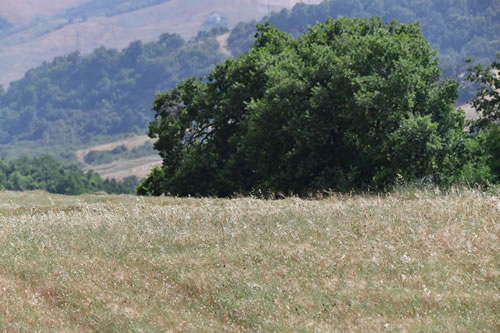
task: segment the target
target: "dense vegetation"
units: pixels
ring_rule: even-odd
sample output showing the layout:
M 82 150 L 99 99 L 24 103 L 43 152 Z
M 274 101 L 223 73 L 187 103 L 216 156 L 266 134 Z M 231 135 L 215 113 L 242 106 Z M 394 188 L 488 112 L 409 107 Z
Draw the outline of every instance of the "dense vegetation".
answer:
M 225 31 L 220 29 L 210 33 L 202 33 L 188 43 L 176 35 L 164 34 L 158 41 L 144 44 L 138 41 L 121 51 L 101 48 L 86 57 L 75 53 L 55 59 L 27 72 L 23 79 L 11 84 L 8 90 L 0 89 L 0 158 L 12 158 L 43 153 L 55 154 L 59 158 L 72 159 L 75 147 L 85 146 L 127 133 L 144 131 L 152 117 L 150 102 L 156 92 L 173 88 L 175 84 L 190 76 L 205 75 L 213 65 L 223 59 L 213 35 Z M 294 36 L 300 35 L 308 25 L 329 16 L 345 15 L 349 16 L 380 15 L 385 20 L 396 18 L 403 21 L 420 20 L 424 35 L 430 40 L 431 46 L 440 48 L 441 66 L 446 76 L 457 76 L 465 71 L 465 56 L 473 56 L 477 60 L 491 59 L 500 46 L 499 7 L 492 1 L 405 1 L 343 1 L 331 0 L 316 6 L 299 4 L 292 11 L 284 10 L 269 17 L 270 22 L 283 31 L 288 31 Z M 230 33 L 229 46 L 235 56 L 248 49 L 255 32 L 255 22 L 239 25 Z M 133 2 L 118 2 L 111 0 L 105 7 L 101 2 L 91 1 L 66 14 L 76 17 L 88 11 L 96 16 L 103 7 L 110 11 L 100 14 L 110 15 L 123 6 L 139 6 Z M 470 92 L 461 98 L 473 96 Z
M 215 30 L 202 33 L 187 43 L 179 35 L 163 34 L 158 41 L 144 44 L 137 40 L 121 51 L 101 47 L 85 57 L 74 53 L 53 60 L 27 72 L 23 79 L 12 83 L 6 92 L 0 89 L 0 144 L 3 145 L 0 158 L 10 158 L 26 153 L 35 153 L 27 149 L 46 152 L 40 149 L 48 146 L 53 153 L 57 147 L 65 147 L 63 154 L 73 147 L 89 144 L 101 136 L 114 136 L 126 133 L 144 131 L 152 117 L 150 110 L 151 100 L 157 91 L 171 88 L 180 80 L 188 76 L 198 76 L 206 73 L 213 64 L 224 59 L 214 35 L 226 30 Z M 25 150 L 18 150 L 21 145 Z
M 76 165 L 66 165 L 59 162 L 48 156 L 31 158 L 25 158 L 9 161 L 0 161 L 0 190 L 12 190 L 16 191 L 33 190 L 41 189 L 52 193 L 67 194 L 72 195 L 102 191 L 109 193 L 133 193 L 138 181 L 134 176 L 129 177 L 122 181 L 103 179 L 97 174 L 91 171 L 85 173 L 79 169 Z
M 463 114 L 454 108 L 458 87 L 454 80 L 442 80 L 437 59 L 417 24 L 399 24 L 395 21 L 385 24 L 379 19 L 354 19 L 343 18 L 312 26 L 297 39 L 269 25 L 259 26 L 254 45 L 249 52 L 220 64 L 203 80 L 189 79 L 169 92 L 158 95 L 154 103 L 157 118 L 150 126 L 150 135 L 158 139 L 155 145 L 163 159 L 163 167 L 152 174 L 139 189 L 139 193 L 193 195 L 225 195 L 263 191 L 303 194 L 323 189 L 344 190 L 390 187 L 400 179 L 411 180 L 424 179 L 440 184 L 453 182 L 464 177 L 475 180 L 485 174 L 467 174 L 464 167 L 470 168 L 476 161 L 470 157 L 472 144 L 465 134 Z
M 467 65 L 464 60 L 468 57 L 474 57 L 475 61 L 485 63 L 494 60 L 496 52 L 500 49 L 500 7 L 498 1 L 494 0 L 378 0 L 329 0 L 317 5 L 298 4 L 290 11 L 285 9 L 261 20 L 261 24 L 267 20 L 282 31 L 288 32 L 296 37 L 302 34 L 310 24 L 315 24 L 318 20 L 323 21 L 328 17 L 346 16 L 351 17 L 381 17 L 385 21 L 395 20 L 408 23 L 419 21 L 425 37 L 429 40 L 432 48 L 438 49 L 441 60 L 440 66 L 444 76 L 457 78 L 465 72 Z M 228 41 L 229 48 L 237 55 L 249 49 L 249 45 L 253 42 L 256 22 L 241 23 L 234 28 Z M 471 97 L 472 90 L 462 90 L 461 102 Z

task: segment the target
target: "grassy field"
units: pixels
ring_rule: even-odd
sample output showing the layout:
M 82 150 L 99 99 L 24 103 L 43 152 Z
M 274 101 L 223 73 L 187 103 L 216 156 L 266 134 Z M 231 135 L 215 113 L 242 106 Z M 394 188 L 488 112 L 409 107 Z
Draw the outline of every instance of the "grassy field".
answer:
M 127 332 L 200 331 L 312 331 L 475 332 L 498 332 L 500 328 L 500 201 L 498 191 L 486 193 L 463 189 L 456 189 L 444 195 L 435 190 L 406 190 L 384 196 L 368 195 L 334 195 L 324 200 L 305 200 L 294 198 L 272 201 L 241 198 L 230 200 L 214 199 L 144 198 L 140 197 L 95 195 L 68 197 L 37 192 L 19 193 L 0 191 L 0 331 Z

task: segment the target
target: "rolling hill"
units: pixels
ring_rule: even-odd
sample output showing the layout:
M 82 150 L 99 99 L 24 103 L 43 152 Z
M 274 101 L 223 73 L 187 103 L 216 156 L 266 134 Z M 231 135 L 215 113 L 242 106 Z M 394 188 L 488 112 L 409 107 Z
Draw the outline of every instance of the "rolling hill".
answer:
M 125 48 L 132 40 L 152 41 L 164 32 L 177 33 L 188 39 L 194 36 L 214 14 L 225 19 L 225 24 L 230 28 L 240 22 L 260 18 L 270 11 L 278 11 L 283 8 L 291 8 L 299 0 L 270 0 L 268 5 L 268 0 L 175 0 L 153 1 L 143 0 L 130 2 L 138 9 L 116 15 L 96 10 L 90 12 L 84 5 L 95 0 L 66 0 L 48 1 L 22 0 L 17 2 L 9 1 L 0 3 L 0 15 L 14 25 L 12 32 L 2 35 L 0 30 L 0 84 L 7 86 L 10 82 L 21 78 L 28 69 L 59 56 L 78 50 L 83 53 L 88 53 L 102 45 L 113 48 Z M 112 3 L 129 2 L 131 1 L 101 0 Z M 305 2 L 311 4 L 319 3 L 321 0 L 310 0 Z M 146 4 L 162 2 L 152 7 Z M 145 2 L 143 9 L 136 4 Z
M 37 17 L 50 16 L 54 16 L 69 8 L 73 7 L 85 1 L 86 0 L 53 0 L 49 1 L 31 0 L 23 0 L 21 1 L 4 1 L 0 2 L 0 16 L 8 18 L 10 22 L 16 25 L 22 25 L 27 24 Z

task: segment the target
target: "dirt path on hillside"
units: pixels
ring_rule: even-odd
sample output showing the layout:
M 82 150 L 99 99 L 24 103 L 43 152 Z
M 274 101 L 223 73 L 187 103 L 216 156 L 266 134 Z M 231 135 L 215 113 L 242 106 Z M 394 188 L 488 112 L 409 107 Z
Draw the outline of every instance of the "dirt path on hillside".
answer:
M 474 120 L 478 119 L 479 116 L 476 110 L 469 104 L 464 104 L 460 106 L 459 107 L 464 110 L 466 119 L 469 120 Z
M 228 47 L 228 39 L 230 35 L 229 31 L 228 33 L 221 35 L 217 36 L 216 39 L 218 42 L 221 50 L 226 56 L 231 57 L 232 55 L 232 53 Z

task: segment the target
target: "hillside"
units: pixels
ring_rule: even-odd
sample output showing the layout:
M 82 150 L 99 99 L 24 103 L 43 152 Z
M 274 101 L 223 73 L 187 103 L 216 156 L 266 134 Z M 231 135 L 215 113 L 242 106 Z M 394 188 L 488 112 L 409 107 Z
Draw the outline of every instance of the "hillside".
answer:
M 0 5 L 0 15 L 16 25 L 14 32 L 3 36 L 0 30 L 0 84 L 7 86 L 9 82 L 20 79 L 28 69 L 39 65 L 44 61 L 49 61 L 54 57 L 64 55 L 77 50 L 85 54 L 103 45 L 109 48 L 124 48 L 133 40 L 151 41 L 157 39 L 164 32 L 177 33 L 187 39 L 192 38 L 202 28 L 214 12 L 222 17 L 229 28 L 240 22 L 260 18 L 268 13 L 268 0 L 163 0 L 117 1 L 121 5 L 130 3 L 130 11 L 121 13 L 120 7 L 113 9 L 117 0 L 73 0 L 43 1 L 22 0 L 20 1 L 3 1 Z M 290 8 L 299 0 L 269 0 L 270 10 L 277 11 L 283 8 Z M 112 11 L 107 12 L 102 9 L 103 5 L 85 6 L 86 3 L 104 3 L 109 1 Z M 319 3 L 319 0 L 310 0 L 309 3 Z
M 289 198 L 283 200 L 219 199 L 140 198 L 129 196 L 86 196 L 69 197 L 38 192 L 0 192 L 0 304 L 0 325 L 2 331 L 164 332 L 168 331 L 215 332 L 324 332 L 328 331 L 349 332 L 496 332 L 500 330 L 498 302 L 500 215 L 499 194 L 456 189 L 442 195 L 431 189 L 394 193 L 387 196 L 338 195 L 322 200 L 304 200 Z
M 201 33 L 189 41 L 185 41 L 178 35 L 162 34 L 157 41 L 148 43 L 134 42 L 121 51 L 103 48 L 96 49 L 90 55 L 82 56 L 76 52 L 63 57 L 57 57 L 51 62 L 28 71 L 24 79 L 14 82 L 5 93 L 0 92 L 0 154 L 0 158 L 12 158 L 24 155 L 50 153 L 64 159 L 72 159 L 74 151 L 85 146 L 91 146 L 104 141 L 112 141 L 127 133 L 135 133 L 144 134 L 148 123 L 152 119 L 151 102 L 156 92 L 170 89 L 181 80 L 189 76 L 199 76 L 205 74 L 214 64 L 223 60 L 224 56 L 215 37 L 228 31 L 221 29 L 210 32 Z
M 20 1 L 0 1 L 0 16 L 9 19 L 10 22 L 17 26 L 27 24 L 37 17 L 41 17 L 54 16 L 69 8 L 73 7 L 87 0 L 53 0 L 49 1 L 31 0 L 24 0 Z

